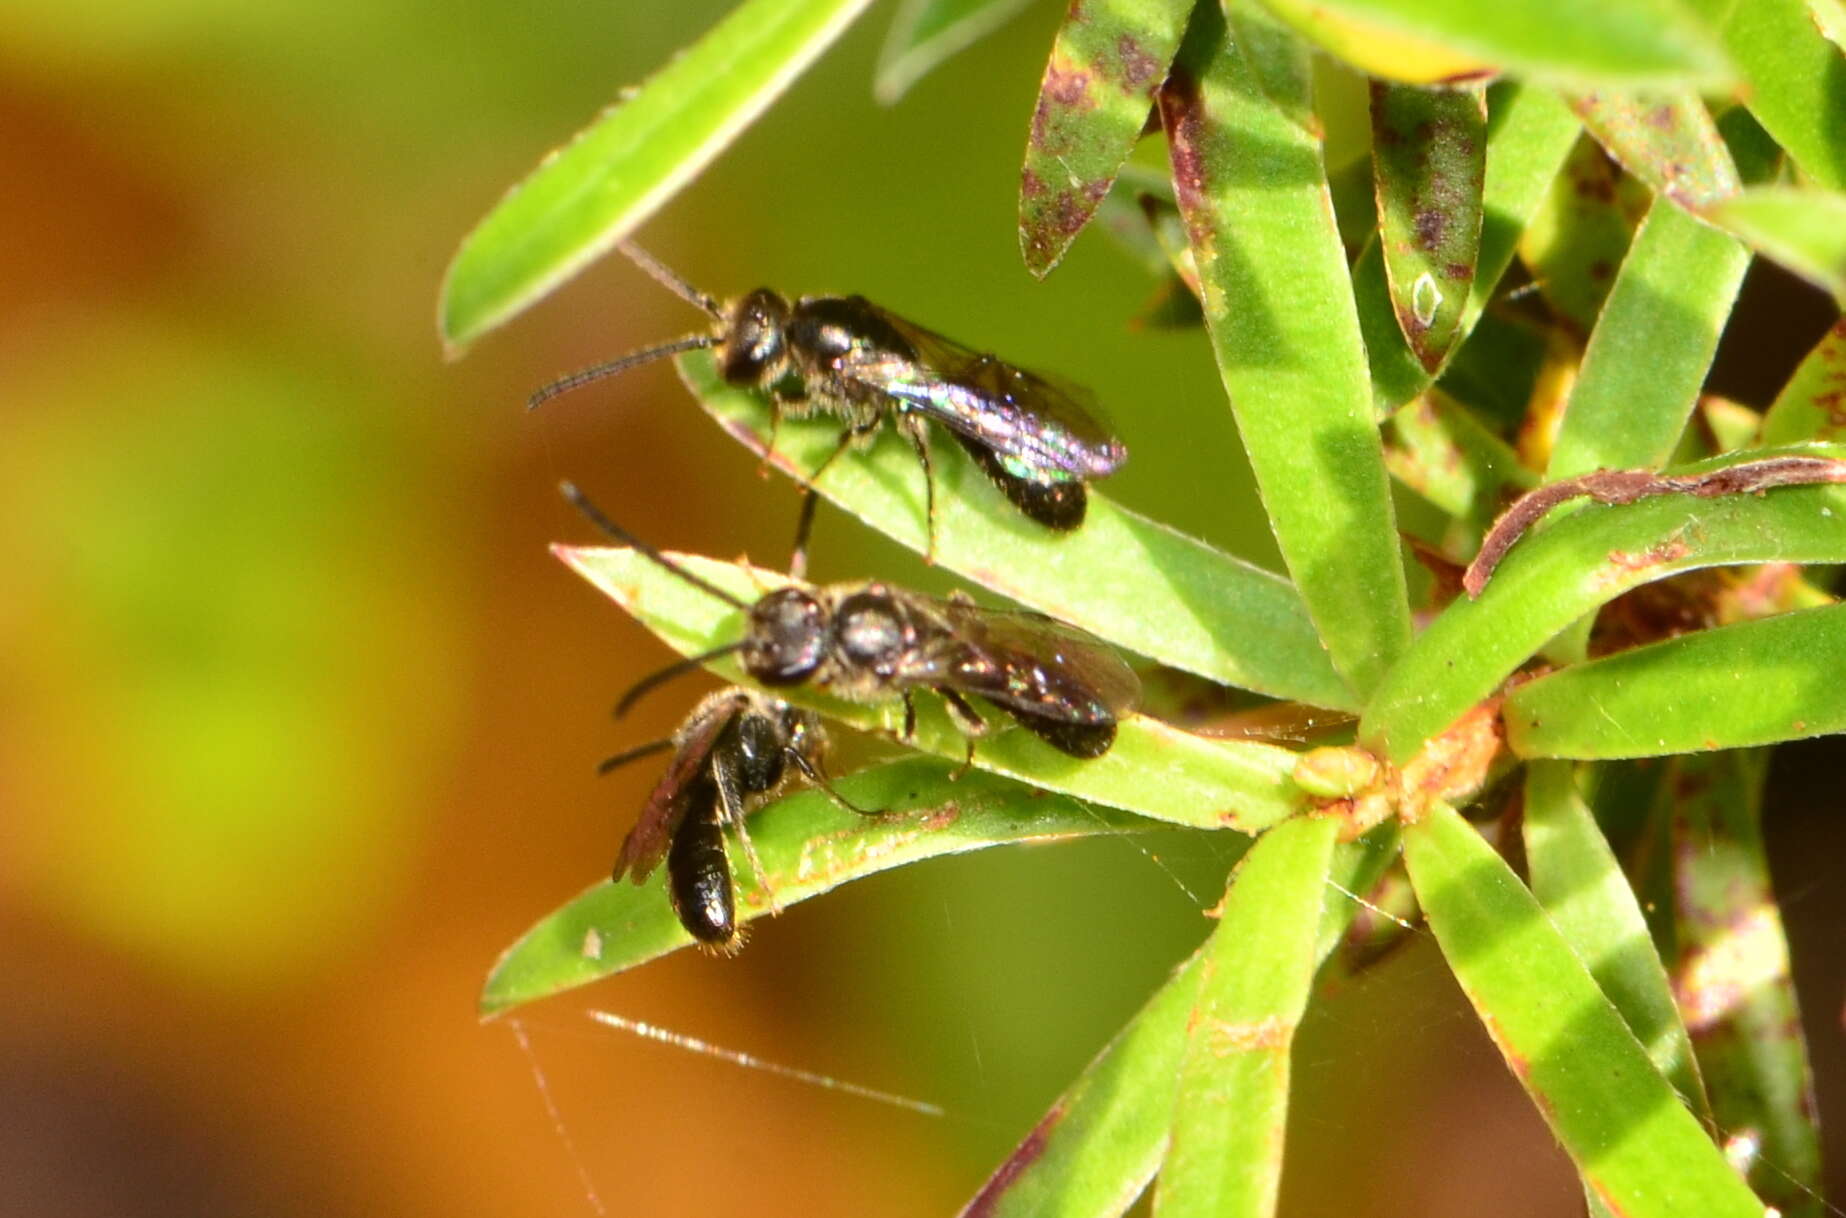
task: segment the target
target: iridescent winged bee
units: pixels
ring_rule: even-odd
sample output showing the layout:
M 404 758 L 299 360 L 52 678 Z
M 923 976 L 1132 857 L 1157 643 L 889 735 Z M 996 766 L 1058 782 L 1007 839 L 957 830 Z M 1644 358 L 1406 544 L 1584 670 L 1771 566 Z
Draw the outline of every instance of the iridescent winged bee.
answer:
M 846 422 L 837 447 L 806 478 L 808 494 L 824 469 L 848 446 L 870 444 L 887 418 L 911 442 L 925 470 L 929 555 L 934 553 L 935 499 L 928 424 L 944 426 L 1000 491 L 1029 518 L 1054 530 L 1074 530 L 1085 518 L 1087 481 L 1108 476 L 1124 463 L 1128 451 L 1091 414 L 1086 393 L 964 347 L 856 296 L 788 298 L 762 287 L 726 305 L 699 291 L 638 248 L 624 244 L 622 250 L 651 276 L 713 319 L 714 330 L 636 352 L 561 378 L 530 395 L 529 409 L 564 392 L 671 354 L 713 347 L 721 376 L 730 384 L 768 391 L 779 419 L 827 412 Z
M 939 599 L 877 581 L 807 587 L 791 584 L 748 603 L 705 581 L 610 521 L 568 482 L 563 492 L 603 531 L 704 592 L 745 612 L 740 639 L 687 660 L 669 673 L 735 652 L 749 678 L 770 689 L 809 684 L 851 701 L 874 703 L 901 697 L 906 708 L 904 737 L 914 736 L 913 691 L 926 688 L 939 694 L 969 741 L 988 730 L 970 695 L 990 702 L 1059 751 L 1084 760 L 1101 756 L 1113 744 L 1119 718 L 1137 704 L 1141 687 L 1133 671 L 1109 646 L 1085 632 L 1037 613 L 983 608 L 964 598 Z M 658 682 L 650 678 L 631 691 L 624 706 Z

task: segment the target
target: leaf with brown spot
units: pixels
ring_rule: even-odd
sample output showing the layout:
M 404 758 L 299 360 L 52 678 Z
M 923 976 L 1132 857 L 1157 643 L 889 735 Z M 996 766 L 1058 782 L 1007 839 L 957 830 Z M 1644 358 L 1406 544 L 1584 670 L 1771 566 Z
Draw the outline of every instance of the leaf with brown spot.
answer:
M 1055 39 L 1034 111 L 1021 176 L 1019 228 L 1022 255 L 1030 272 L 1042 278 L 1058 264 L 1079 232 L 1088 224 L 1143 130 L 1154 98 L 1183 34 L 1193 0 L 1115 0 L 1107 5 L 1074 0 Z
M 1443 364 L 1461 333 L 1461 319 L 1472 287 L 1480 249 L 1485 162 L 1487 116 L 1484 87 L 1427 89 L 1374 81 L 1371 88 L 1375 190 L 1385 267 L 1398 326 L 1423 367 L 1432 374 Z
M 1545 198 L 1519 239 L 1519 253 L 1545 302 L 1581 340 L 1589 335 L 1608 295 L 1637 228 L 1648 209 L 1651 193 L 1639 180 L 1626 174 L 1588 134 L 1579 138 Z
M 1712 118 L 1695 93 L 1650 95 L 1591 92 L 1574 96 L 1571 105 L 1589 131 L 1624 169 L 1682 208 L 1699 213 L 1740 190 L 1738 172 Z
M 1830 441 L 1846 438 L 1846 318 L 1842 318 L 1825 334 L 1797 368 L 1764 417 L 1761 438 L 1765 446 L 1792 444 L 1809 440 Z

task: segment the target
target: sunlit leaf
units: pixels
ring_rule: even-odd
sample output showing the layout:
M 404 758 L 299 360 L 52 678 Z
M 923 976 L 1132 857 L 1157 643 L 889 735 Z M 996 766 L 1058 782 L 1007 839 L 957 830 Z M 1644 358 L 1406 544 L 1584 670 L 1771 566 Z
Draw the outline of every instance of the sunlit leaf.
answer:
M 1846 194 L 1794 187 L 1762 187 L 1749 190 L 1713 208 L 1713 219 L 1748 242 L 1752 247 L 1846 303 Z
M 439 330 L 452 352 L 513 317 L 607 251 L 657 209 L 750 124 L 865 8 L 870 0 L 746 0 L 709 31 L 545 160 L 523 181 L 513 188 L 464 240 L 447 271 L 439 304 Z
M 928 858 L 1016 842 L 1053 840 L 1148 829 L 1152 822 L 1043 793 L 1004 778 L 976 772 L 957 777 L 947 761 L 915 758 L 873 768 L 835 781 L 842 796 L 861 806 L 886 810 L 886 816 L 863 816 L 844 809 L 819 789 L 804 791 L 780 800 L 749 818 L 750 841 L 763 864 L 769 892 L 750 873 L 742 851 L 733 851 L 740 922 L 768 913 L 771 893 L 780 907 L 792 906 L 855 879 Z M 643 884 L 599 882 L 534 925 L 495 963 L 479 1001 L 482 1015 L 492 1016 L 641 964 L 693 943 L 671 909 L 662 867 Z
M 1430 390 L 1393 414 L 1387 424 L 1386 464 L 1396 479 L 1462 523 L 1483 531 L 1510 496 L 1530 488 L 1538 477 L 1520 463 L 1514 450 L 1440 390 Z
M 1105 5 L 1074 0 L 1055 40 L 1040 87 L 1021 173 L 1019 215 L 1020 247 L 1028 269 L 1040 278 L 1051 272 L 1094 213 L 1146 123 L 1157 91 L 1179 44 L 1193 0 L 1116 0 Z
M 1577 96 L 1572 104 L 1585 126 L 1623 168 L 1674 204 L 1694 212 L 1735 194 L 1740 187 L 1737 170 L 1715 124 L 1695 93 L 1637 94 L 1591 92 Z
M 1520 240 L 1519 253 L 1546 304 L 1586 335 L 1593 328 L 1639 224 L 1651 203 L 1650 191 L 1636 179 L 1621 172 L 1598 143 L 1586 135 L 1580 138 Z
M 1085 524 L 1071 534 L 1054 533 L 1022 517 L 952 445 L 938 444 L 934 461 L 938 487 L 935 557 L 940 567 L 1165 664 L 1231 685 L 1336 709 L 1356 709 L 1355 698 L 1331 667 L 1299 596 L 1285 579 L 1090 494 Z M 921 553 L 927 542 L 924 478 L 913 451 L 893 435 L 867 452 L 835 460 L 816 486 L 819 492 L 872 528 Z M 724 384 L 706 353 L 695 353 L 680 360 L 681 376 L 704 407 L 734 437 L 760 455 L 770 430 L 769 410 L 760 395 Z M 772 464 L 802 481 L 838 445 L 838 425 L 789 423 L 780 427 Z M 1106 569 L 1109 580 L 1090 577 Z
M 1815 25 L 1826 38 L 1842 49 L 1846 51 L 1846 3 L 1841 0 L 1806 0 L 1809 13 Z
M 1810 179 L 1831 190 L 1846 190 L 1846 72 L 1839 48 L 1822 36 L 1810 14 L 1807 0 L 1687 0 L 1687 7 L 1706 18 L 1718 32 L 1725 51 L 1745 78 L 1741 96 L 1753 115 Z
M 1846 664 L 1846 606 L 1829 606 L 1696 632 L 1560 670 L 1519 687 L 1509 697 L 1504 710 L 1509 745 L 1523 756 L 1587 758 L 1641 757 L 1753 746 L 1846 731 L 1846 684 L 1838 679 Z M 1834 525 L 1846 533 L 1846 519 Z
M 1767 447 L 1811 441 L 1828 441 L 1846 438 L 1846 318 L 1834 324 L 1799 365 L 1764 417 L 1761 440 Z
M 1305 799 L 1289 779 L 1297 755 L 1288 750 L 1252 741 L 1214 740 L 1184 732 L 1143 715 L 1126 717 L 1108 754 L 1093 760 L 1074 759 L 998 715 L 992 732 L 976 742 L 972 764 L 1043 787 L 1180 824 L 1254 832 L 1301 809 Z M 690 656 L 736 640 L 741 628 L 740 614 L 630 549 L 558 547 L 558 556 L 675 649 Z M 900 697 L 873 705 L 846 702 L 806 686 L 779 689 L 777 695 L 860 729 L 895 737 L 902 732 L 904 713 Z M 778 573 L 693 556 L 672 555 L 675 562 L 714 585 L 746 601 L 791 581 Z M 932 693 L 918 694 L 915 747 L 957 760 L 967 755 L 967 740 Z M 727 679 L 742 679 L 732 656 L 709 665 Z
M 1460 324 L 1476 274 L 1481 234 L 1487 115 L 1484 88 L 1426 89 L 1375 82 L 1372 86 L 1373 155 L 1380 240 L 1398 326 L 1425 369 L 1432 373 L 1443 364 L 1461 333 Z
M 1376 693 L 1361 724 L 1361 738 L 1383 747 L 1393 760 L 1403 760 L 1482 698 L 1550 638 L 1581 616 L 1632 587 L 1687 569 L 1763 561 L 1846 562 L 1846 486 L 1831 485 L 1780 489 L 1767 494 L 1717 498 L 1655 497 L 1620 506 L 1589 505 L 1518 541 L 1477 600 L 1456 600 L 1427 628 Z M 1803 454 L 1840 458 L 1846 450 L 1816 445 Z M 1721 468 L 1726 461 L 1701 463 L 1692 469 Z
M 1338 824 L 1330 819 L 1295 818 L 1266 832 L 1240 861 L 1222 906 L 1219 925 L 1204 951 L 1203 973 L 1181 1061 L 1169 1149 L 1155 1198 L 1155 1218 L 1257 1218 L 1274 1212 L 1282 1172 L 1293 1035 L 1304 1013 L 1317 963 L 1315 949 Z
M 1459 982 L 1512 1069 L 1591 1188 L 1624 1218 L 1762 1218 L 1763 1206 L 1740 1181 L 1694 1115 L 1684 1106 L 1574 951 L 1499 855 L 1453 810 L 1439 806 L 1404 831 L 1405 858 L 1429 923 Z
M 893 22 L 879 57 L 874 83 L 874 96 L 880 103 L 891 104 L 900 99 L 916 81 L 956 54 L 990 34 L 1029 5 L 1033 0 L 905 0 Z
M 1368 74 L 1413 83 L 1438 83 L 1497 70 L 1548 82 L 1587 87 L 1680 83 L 1721 86 L 1732 73 L 1712 34 L 1672 0 L 1555 0 L 1547 4 L 1485 4 L 1456 0 L 1266 0 L 1270 7 L 1306 36 Z
M 1347 270 L 1323 169 L 1318 127 L 1309 122 L 1309 59 L 1304 44 L 1243 1 L 1231 4 L 1233 34 L 1227 41 L 1215 8 L 1203 5 L 1161 98 L 1178 200 L 1187 223 L 1204 293 L 1203 303 L 1219 370 L 1279 546 L 1337 670 L 1360 692 L 1370 689 L 1409 641 L 1409 618 L 1394 515 Z

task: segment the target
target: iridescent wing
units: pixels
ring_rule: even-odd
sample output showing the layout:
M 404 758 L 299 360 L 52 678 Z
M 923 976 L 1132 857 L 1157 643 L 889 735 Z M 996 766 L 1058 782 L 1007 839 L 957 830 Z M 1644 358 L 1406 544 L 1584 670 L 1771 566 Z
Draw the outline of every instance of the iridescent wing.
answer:
M 974 351 L 857 298 L 853 302 L 882 320 L 913 350 L 914 358 L 876 343 L 857 347 L 838 362 L 838 374 L 897 400 L 907 409 L 925 415 L 993 451 L 1015 478 L 1100 478 L 1112 472 L 1126 460 L 1126 448 L 1093 417 L 1090 393 Z
M 676 734 L 676 750 L 668 767 L 652 791 L 632 829 L 623 840 L 611 877 L 618 882 L 629 873 L 636 884 L 642 883 L 666 855 L 695 795 L 717 799 L 716 786 L 707 773 L 716 739 L 742 711 L 744 703 L 734 698 L 709 700 L 700 706 Z

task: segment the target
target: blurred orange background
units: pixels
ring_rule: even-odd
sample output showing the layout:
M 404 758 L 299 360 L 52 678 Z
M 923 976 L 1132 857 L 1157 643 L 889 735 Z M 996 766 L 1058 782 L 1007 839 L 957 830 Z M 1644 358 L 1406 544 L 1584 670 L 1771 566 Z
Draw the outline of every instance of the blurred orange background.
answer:
M 700 417 L 665 367 L 523 414 L 524 393 L 559 371 L 695 328 L 700 319 L 618 259 L 607 261 L 452 365 L 443 363 L 433 327 L 435 288 L 458 239 L 537 158 L 725 11 L 715 0 L 628 4 L 132 0 L 97 10 L 0 2 L 0 586 L 0 1020 L 0 1214 L 67 1215 L 949 1214 L 1204 931 L 1233 846 L 1181 834 L 997 852 L 879 877 L 765 924 L 736 962 L 683 954 L 493 1025 L 475 1021 L 473 998 L 493 958 L 533 921 L 600 876 L 653 778 L 641 765 L 599 782 L 597 759 L 669 728 L 698 691 L 691 683 L 615 726 L 607 707 L 666 652 L 546 555 L 546 542 L 589 536 L 554 491 L 566 475 L 663 546 L 782 561 L 796 498 Z M 1276 562 L 1200 335 L 1127 330 L 1149 286 L 1130 262 L 1093 234 L 1043 286 L 1022 272 L 1012 230 L 1017 158 L 1058 5 L 1042 4 L 884 110 L 868 88 L 888 9 L 880 7 L 640 236 L 710 292 L 858 290 L 928 325 L 1095 386 L 1137 455 L 1112 488 L 1123 500 L 1261 562 Z M 1302 1040 L 1289 1213 L 1567 1215 L 1580 1203 L 1564 1162 L 1424 942 L 1321 1003 Z M 1826 1107 L 1841 1112 L 1837 850 L 1838 751 L 1813 745 L 1777 781 L 1813 786 L 1813 811 L 1772 826 Z M 590 1006 L 945 1107 L 933 1119 L 637 1040 L 590 1023 Z M 824 512 L 815 545 L 820 578 L 878 574 L 946 587 L 910 557 Z M 1808 340 L 1769 322 L 1767 364 L 1787 368 Z

